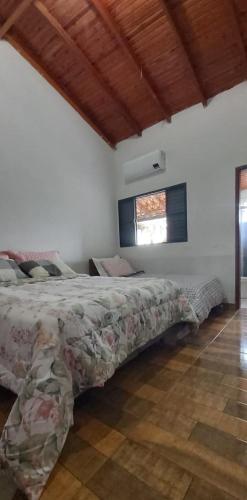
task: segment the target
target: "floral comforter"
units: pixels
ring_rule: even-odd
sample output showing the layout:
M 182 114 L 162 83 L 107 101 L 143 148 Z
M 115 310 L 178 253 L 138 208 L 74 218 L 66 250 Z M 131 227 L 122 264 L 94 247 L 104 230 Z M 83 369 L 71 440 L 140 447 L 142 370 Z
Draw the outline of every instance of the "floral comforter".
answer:
M 97 278 L 82 275 L 71 279 L 50 279 L 44 281 L 24 283 L 0 288 L 0 384 L 16 393 L 17 397 L 4 428 L 0 443 L 0 466 L 11 468 L 15 481 L 31 500 L 37 500 L 61 451 L 70 427 L 73 423 L 73 399 L 83 391 L 94 386 L 102 386 L 113 374 L 116 369 L 129 355 L 174 324 L 183 321 L 197 323 L 196 318 L 187 300 L 175 284 L 165 279 Z

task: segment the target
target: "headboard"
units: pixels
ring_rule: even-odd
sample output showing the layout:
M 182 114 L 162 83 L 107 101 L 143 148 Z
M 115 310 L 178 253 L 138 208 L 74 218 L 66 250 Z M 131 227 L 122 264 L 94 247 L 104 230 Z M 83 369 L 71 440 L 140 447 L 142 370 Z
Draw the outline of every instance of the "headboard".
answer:
M 89 259 L 89 275 L 92 276 L 100 276 L 98 271 L 93 261 L 93 259 Z

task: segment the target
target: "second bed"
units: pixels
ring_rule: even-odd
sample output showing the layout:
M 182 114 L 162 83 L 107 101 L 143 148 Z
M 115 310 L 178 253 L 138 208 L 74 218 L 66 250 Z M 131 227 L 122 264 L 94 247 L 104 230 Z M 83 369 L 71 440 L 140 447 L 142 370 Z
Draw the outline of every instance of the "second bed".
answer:
M 139 278 L 155 278 L 168 279 L 174 282 L 182 291 L 189 301 L 194 312 L 195 313 L 200 324 L 206 319 L 207 319 L 212 309 L 219 306 L 225 302 L 225 294 L 221 282 L 216 276 L 199 274 L 172 274 L 158 273 L 154 274 L 142 272 L 132 276 L 134 279 Z M 94 259 L 89 259 L 89 271 L 91 276 L 100 276 L 100 267 L 98 267 L 98 259 L 96 263 Z

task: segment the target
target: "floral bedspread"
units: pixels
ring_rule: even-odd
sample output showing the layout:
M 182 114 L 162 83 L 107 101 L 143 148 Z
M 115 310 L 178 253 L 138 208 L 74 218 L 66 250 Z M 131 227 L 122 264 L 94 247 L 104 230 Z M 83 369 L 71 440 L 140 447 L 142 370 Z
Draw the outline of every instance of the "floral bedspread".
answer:
M 197 320 L 188 301 L 174 283 L 165 279 L 99 278 L 82 275 L 71 279 L 54 279 L 0 287 L 0 384 L 16 393 L 17 397 L 4 428 L 0 443 L 0 459 L 1 467 L 11 468 L 15 481 L 31 500 L 37 500 L 61 451 L 70 427 L 73 423 L 73 399 L 83 391 L 94 386 L 101 386 L 112 376 L 116 369 L 129 355 L 174 324 L 183 321 L 197 324 Z

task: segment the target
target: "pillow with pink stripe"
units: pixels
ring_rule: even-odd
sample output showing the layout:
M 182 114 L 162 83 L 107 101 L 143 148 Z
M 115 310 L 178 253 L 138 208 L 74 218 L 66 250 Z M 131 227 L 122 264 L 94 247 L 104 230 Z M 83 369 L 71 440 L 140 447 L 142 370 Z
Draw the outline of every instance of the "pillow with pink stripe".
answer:
M 51 260 L 55 259 L 59 257 L 59 252 L 54 250 L 50 251 L 16 251 L 8 250 L 7 253 L 9 257 L 19 263 L 28 261 L 47 260 Z
M 7 253 L 5 252 L 0 252 L 0 259 L 7 260 L 9 259 L 9 257 Z

